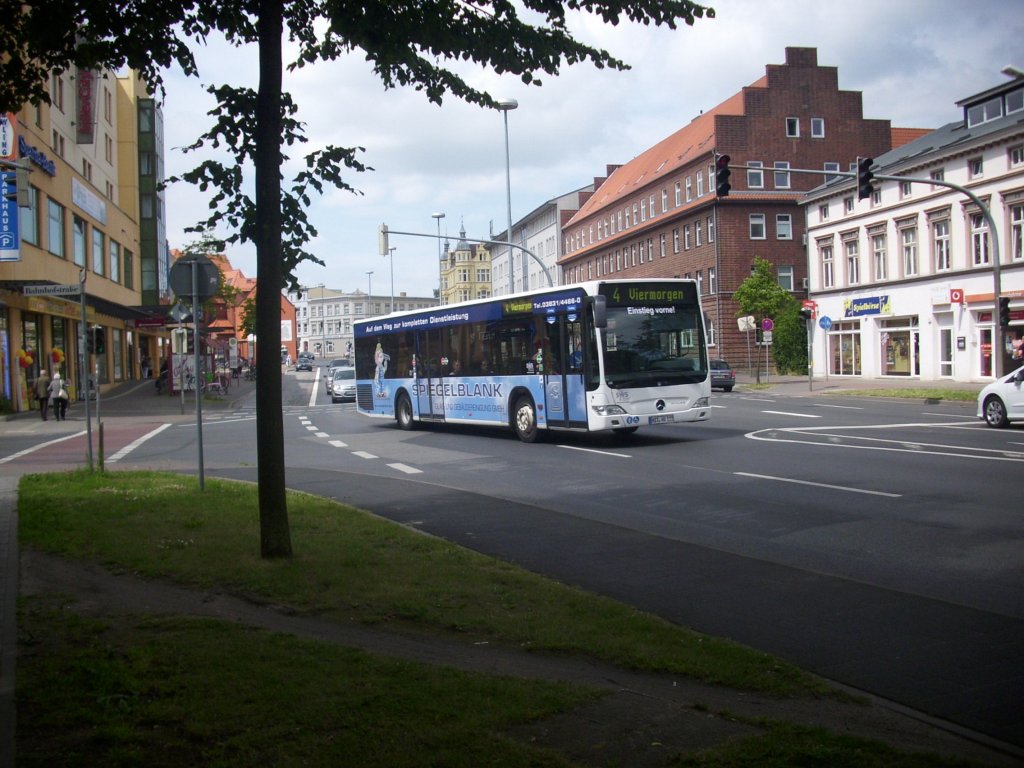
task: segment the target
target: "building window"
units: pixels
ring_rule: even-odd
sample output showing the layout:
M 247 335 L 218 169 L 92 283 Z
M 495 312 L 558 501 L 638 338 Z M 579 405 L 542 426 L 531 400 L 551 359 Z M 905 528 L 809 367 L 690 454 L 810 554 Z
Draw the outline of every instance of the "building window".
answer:
M 676 208 L 682 204 L 682 188 L 681 183 L 677 181 L 674 185 L 675 204 Z
M 790 189 L 790 174 L 787 172 L 791 164 L 787 161 L 776 161 L 774 165 L 775 169 L 774 176 L 774 185 L 776 189 Z
M 901 181 L 900 184 L 900 195 L 901 199 L 907 199 L 912 197 L 912 182 L 908 181 Z
M 126 288 L 130 289 L 134 289 L 134 257 L 132 251 L 124 247 L 123 251 L 124 279 L 123 283 Z
M 703 274 L 701 270 L 698 270 L 695 275 L 697 291 L 698 295 L 703 295 Z
M 717 282 L 716 267 L 708 267 L 708 291 L 711 295 L 717 293 Z
M 29 207 L 19 208 L 19 230 L 22 241 L 35 245 L 39 245 L 39 195 L 38 190 L 34 187 L 30 186 L 28 191 L 29 193 Z
M 935 272 L 941 272 L 950 270 L 951 264 L 949 220 L 943 219 L 932 222 L 932 244 L 934 256 Z
M 48 248 L 49 252 L 60 257 L 64 257 L 64 225 L 65 209 L 59 204 L 52 200 L 48 200 Z
M 1010 169 L 1018 168 L 1024 165 L 1024 144 L 1020 145 L 1017 145 L 1008 149 L 1008 164 Z
M 105 134 L 104 137 L 105 155 L 105 159 L 108 164 L 113 164 L 113 142 L 110 136 Z
M 851 239 L 843 242 L 846 260 L 847 280 L 847 285 L 858 285 L 860 282 L 860 272 L 859 249 L 857 240 Z
M 826 172 L 825 179 L 824 177 L 825 183 L 830 183 L 838 181 L 841 177 L 835 174 L 840 171 L 840 163 L 828 161 L 824 163 L 823 168 Z
M 819 247 L 819 256 L 821 264 L 821 273 L 822 287 L 827 289 L 835 286 L 834 255 L 832 245 L 824 245 Z
M 654 218 L 656 216 L 655 203 L 655 196 L 652 192 L 649 197 L 649 202 L 650 218 Z
M 918 275 L 919 269 L 917 247 L 917 227 L 909 227 L 900 230 L 901 245 L 902 251 L 902 260 L 904 276 L 910 277 Z
M 668 208 L 668 194 L 667 190 L 663 189 L 661 195 L 661 212 L 663 213 L 667 212 Z
M 825 123 L 824 118 L 811 118 L 811 134 L 812 138 L 825 138 Z
M 997 119 L 1002 116 L 1002 98 L 998 96 L 981 103 L 967 108 L 967 121 L 968 127 L 973 127 L 977 125 Z
M 983 158 L 979 157 L 968 159 L 968 174 L 970 179 L 980 178 L 984 176 L 984 169 Z
M 887 260 L 887 240 L 886 236 L 883 232 L 882 234 L 876 234 L 871 237 L 875 281 L 884 281 L 888 279 Z
M 776 235 L 778 240 L 791 240 L 793 236 L 792 229 L 792 216 L 789 214 L 776 214 Z
M 790 292 L 794 291 L 795 280 L 794 275 L 794 267 L 791 265 L 780 265 L 778 268 L 778 284 L 785 290 Z
M 933 170 L 929 175 L 929 178 L 934 181 L 944 181 L 944 169 Z M 932 190 L 936 189 L 936 185 L 932 185 Z
M 659 237 L 659 251 L 661 257 L 665 257 L 667 253 L 666 248 L 667 243 L 667 239 L 665 234 L 661 234 Z
M 697 198 L 704 196 L 704 180 L 703 171 L 698 171 L 696 175 L 697 185 Z
M 707 240 L 709 244 L 715 242 L 714 231 L 714 216 L 708 216 L 706 221 L 707 223 Z
M 1024 110 L 1024 88 L 1019 88 L 1005 94 L 1005 98 L 1006 114 L 1010 114 Z
M 846 214 L 850 214 L 854 212 L 854 199 L 851 195 L 851 197 L 844 198 L 843 203 L 844 207 L 844 211 Z
M 647 215 L 646 200 L 642 199 L 640 202 L 640 222 L 647 222 Z
M 73 263 L 82 267 L 86 266 L 87 249 L 86 222 L 77 216 L 73 216 L 72 228 L 73 240 Z
M 687 250 L 691 249 L 692 245 L 691 236 L 691 225 L 687 223 L 684 227 L 684 249 Z
M 766 226 L 764 214 L 749 214 L 749 239 L 760 240 L 766 239 Z
M 821 204 L 818 209 L 819 221 L 823 222 L 829 220 L 829 208 L 828 204 Z
M 690 202 L 692 198 L 692 181 L 691 177 L 687 176 L 685 180 L 685 198 L 686 202 Z
M 94 273 L 101 275 L 105 275 L 104 264 L 104 259 L 105 255 L 104 248 L 104 237 L 102 231 L 94 228 L 92 232 L 93 247 L 92 252 L 92 268 Z
M 764 183 L 763 162 L 756 160 L 747 160 L 747 166 L 753 166 L 747 168 L 747 187 L 751 189 L 760 189 L 764 187 Z
M 798 117 L 788 117 L 786 120 L 786 136 L 789 138 L 798 138 L 800 134 L 800 122 Z
M 673 245 L 673 253 L 679 253 L 680 248 L 680 244 L 679 229 L 675 227 L 672 231 Z
M 974 266 L 984 266 L 990 263 L 988 228 L 984 217 L 981 213 L 970 214 L 971 232 L 971 240 L 972 262 Z
M 1010 207 L 1010 224 L 1011 228 L 1010 237 L 1010 247 L 1011 259 L 1014 261 L 1024 261 L 1024 204 L 1016 204 Z

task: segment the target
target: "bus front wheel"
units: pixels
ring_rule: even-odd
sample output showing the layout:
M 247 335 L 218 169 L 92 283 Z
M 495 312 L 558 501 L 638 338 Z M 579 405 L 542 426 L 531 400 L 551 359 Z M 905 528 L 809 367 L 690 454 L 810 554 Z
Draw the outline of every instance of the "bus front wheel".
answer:
M 411 402 L 407 394 L 401 393 L 397 400 L 395 413 L 397 423 L 400 429 L 408 431 L 413 428 L 414 422 Z
M 526 443 L 532 443 L 537 440 L 538 432 L 535 406 L 531 398 L 525 395 L 519 397 L 515 402 L 513 410 L 513 427 L 519 439 Z

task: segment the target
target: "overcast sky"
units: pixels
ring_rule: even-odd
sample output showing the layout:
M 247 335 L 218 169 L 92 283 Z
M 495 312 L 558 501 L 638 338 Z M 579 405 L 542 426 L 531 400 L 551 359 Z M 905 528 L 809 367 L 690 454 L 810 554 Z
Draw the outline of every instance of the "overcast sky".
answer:
M 960 118 L 954 102 L 1005 81 L 1000 71 L 1006 64 L 1024 68 L 1024 0 L 858 0 L 716 0 L 716 16 L 673 31 L 629 24 L 611 27 L 577 16 L 572 29 L 581 40 L 608 51 L 633 67 L 625 73 L 578 64 L 536 88 L 471 67 L 460 69 L 471 83 L 499 99 L 515 98 L 520 106 L 509 114 L 512 218 L 514 222 L 552 198 L 587 185 L 609 165 L 625 162 L 762 76 L 767 64 L 784 64 L 786 47 L 817 47 L 819 65 L 838 67 L 839 88 L 862 92 L 864 117 L 890 120 L 897 127 L 934 128 Z M 442 230 L 455 238 L 463 225 L 469 238 L 483 238 L 506 229 L 505 133 L 501 113 L 447 99 L 440 108 L 412 89 L 386 91 L 357 51 L 344 59 L 285 75 L 284 88 L 296 98 L 312 149 L 329 144 L 365 147 L 360 159 L 375 170 L 345 178 L 361 195 L 332 190 L 314 203 L 308 216 L 320 235 L 309 247 L 327 266 L 303 263 L 297 273 L 301 283 L 388 296 L 392 290 L 390 260 L 378 254 L 377 227 L 385 221 L 392 230 L 437 233 L 432 213 L 443 212 Z M 200 78 L 168 77 L 164 110 L 166 172 L 169 177 L 194 167 L 202 156 L 180 152 L 211 124 L 212 98 L 202 90 L 206 84 L 256 85 L 256 50 L 212 45 L 197 53 Z M 394 236 L 394 292 L 427 297 L 437 285 L 437 240 Z M 184 229 L 207 216 L 208 198 L 188 184 L 170 187 L 166 197 L 169 245 L 178 249 L 198 239 Z M 228 247 L 228 259 L 250 277 L 257 277 L 255 249 L 247 245 Z

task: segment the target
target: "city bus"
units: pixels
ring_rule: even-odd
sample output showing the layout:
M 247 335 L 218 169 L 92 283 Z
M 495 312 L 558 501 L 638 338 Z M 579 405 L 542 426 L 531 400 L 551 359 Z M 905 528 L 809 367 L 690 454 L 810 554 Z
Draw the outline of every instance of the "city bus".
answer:
M 376 317 L 354 323 L 357 411 L 370 417 L 394 419 L 403 431 L 423 423 L 491 425 L 509 428 L 524 442 L 533 442 L 546 431 L 568 431 L 634 433 L 640 426 L 706 421 L 710 416 L 710 382 L 704 318 L 696 283 L 687 279 L 593 281 Z

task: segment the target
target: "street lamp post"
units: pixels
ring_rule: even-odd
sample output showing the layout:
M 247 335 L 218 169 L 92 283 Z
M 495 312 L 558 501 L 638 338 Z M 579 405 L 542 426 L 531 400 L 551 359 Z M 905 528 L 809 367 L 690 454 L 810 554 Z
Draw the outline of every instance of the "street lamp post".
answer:
M 512 240 L 512 228 L 510 185 L 510 163 L 508 121 L 508 112 L 518 107 L 518 102 L 512 98 L 498 102 L 498 108 L 503 112 L 505 145 L 507 222 L 506 239 L 510 244 Z M 509 255 L 510 292 L 514 294 L 514 259 L 511 246 L 508 247 Z M 528 285 L 528 263 L 524 255 L 523 259 L 524 275 L 524 291 Z
M 393 258 L 393 254 L 397 247 L 391 247 L 388 249 L 390 258 L 391 295 L 390 313 L 394 313 L 395 309 L 394 292 L 394 281 Z
M 367 315 L 369 316 L 371 310 L 372 290 L 372 279 L 373 271 L 367 271 L 366 273 L 368 277 L 368 287 L 367 310 Z
M 440 236 L 441 219 L 445 217 L 445 213 L 441 212 L 437 213 L 433 213 L 432 216 L 437 222 L 438 242 L 438 259 L 439 281 L 438 295 L 439 305 L 443 304 L 442 293 L 442 275 L 441 260 L 442 256 L 441 251 L 441 234 Z

